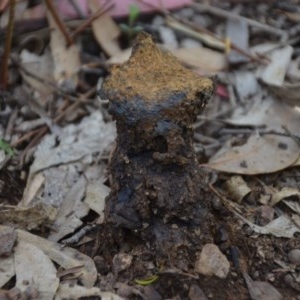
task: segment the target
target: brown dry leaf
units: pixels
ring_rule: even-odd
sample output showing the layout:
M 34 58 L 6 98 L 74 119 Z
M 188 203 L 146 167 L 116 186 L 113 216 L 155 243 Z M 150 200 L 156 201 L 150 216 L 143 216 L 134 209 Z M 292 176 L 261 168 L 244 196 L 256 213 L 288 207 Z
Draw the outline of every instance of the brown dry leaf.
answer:
M 92 22 L 92 29 L 95 37 L 99 44 L 108 56 L 111 57 L 117 55 L 121 50 L 117 40 L 120 34 L 120 29 L 111 17 L 106 13 L 105 13 Z M 91 10 L 94 14 L 98 11 L 101 6 L 99 4 L 99 0 L 88 0 L 88 4 Z
M 232 140 L 215 154 L 205 166 L 222 171 L 243 174 L 258 174 L 274 172 L 292 166 L 298 160 L 300 153 L 300 145 L 291 137 L 287 137 L 274 134 L 263 134 L 265 135 L 252 134 L 242 146 L 231 146 Z M 245 113 L 241 110 L 237 110 L 230 119 L 227 119 L 226 122 L 232 125 L 243 126 L 256 126 L 254 127 L 264 126 L 264 131 L 274 131 L 286 134 L 282 127 L 283 125 L 293 134 L 297 134 L 300 127 L 300 122 L 299 113 L 293 108 L 281 102 L 270 97 L 261 101 L 257 96 L 254 103 L 250 109 Z
M 0 224 L 5 225 L 10 225 L 13 227 L 21 228 L 25 228 L 29 230 L 35 229 L 42 225 L 48 224 L 53 222 L 57 214 L 57 210 L 53 207 L 44 203 L 40 202 L 30 207 L 18 207 L 14 206 L 4 205 L 0 207 Z
M 232 199 L 238 203 L 242 203 L 241 202 L 245 196 L 251 192 L 251 190 L 248 186 L 247 184 L 241 176 L 231 176 L 226 182 L 226 186 L 229 193 L 229 195 Z
M 274 206 L 281 201 L 287 198 L 294 197 L 300 198 L 300 192 L 298 189 L 290 187 L 285 187 L 278 191 L 274 191 L 274 192 L 272 195 L 269 205 Z
M 209 163 L 202 165 L 204 166 L 226 172 L 251 175 L 269 173 L 281 170 L 293 164 L 297 159 L 299 155 L 299 145 L 292 139 L 288 137 L 268 135 L 262 136 L 252 134 L 245 144 L 241 146 L 236 146 L 227 148 L 223 148 L 219 151 L 210 159 Z
M 19 239 L 16 248 L 15 246 L 14 257 L 16 276 L 16 287 L 25 292 L 28 286 L 32 286 L 38 290 L 40 300 L 47 300 L 53 299 L 58 288 L 59 284 L 59 280 L 56 274 L 57 271 L 54 265 L 47 255 L 38 247 L 35 245 L 31 244 Z
M 217 51 L 212 50 L 208 48 L 202 47 L 197 47 L 193 48 L 188 48 L 174 49 L 170 51 L 183 63 L 187 65 L 204 71 L 204 72 L 215 73 L 225 69 L 227 65 L 227 61 L 225 55 Z
M 33 201 L 38 194 L 42 187 L 45 181 L 45 178 L 42 173 L 39 173 L 35 175 L 30 182 L 30 186 L 29 184 L 27 190 L 26 188 L 23 194 L 23 198 L 19 205 L 22 207 L 27 207 L 30 205 L 31 201 Z M 27 183 L 28 185 L 28 180 Z
M 82 283 L 85 287 L 90 288 L 95 284 L 97 277 L 97 270 L 95 266 L 94 261 L 89 257 L 85 255 L 74 249 L 67 247 L 63 247 L 59 244 L 34 235 L 25 231 L 17 229 L 18 240 L 19 241 L 31 244 L 40 249 L 53 261 L 65 269 L 68 269 L 80 266 L 82 266 L 81 273 L 79 277 Z
M 129 58 L 131 56 L 132 48 L 128 48 L 128 49 L 123 50 L 117 54 L 113 56 L 109 59 L 107 61 L 108 64 L 121 64 L 126 62 Z
M 54 63 L 54 73 L 53 75 L 59 86 L 67 91 L 72 92 L 76 89 L 78 82 L 78 76 L 77 71 L 81 65 L 80 60 L 79 50 L 76 44 L 73 44 L 66 48 L 66 41 L 64 36 L 57 25 L 51 14 L 47 10 L 47 17 L 50 28 L 51 37 L 50 38 L 50 46 L 53 59 Z

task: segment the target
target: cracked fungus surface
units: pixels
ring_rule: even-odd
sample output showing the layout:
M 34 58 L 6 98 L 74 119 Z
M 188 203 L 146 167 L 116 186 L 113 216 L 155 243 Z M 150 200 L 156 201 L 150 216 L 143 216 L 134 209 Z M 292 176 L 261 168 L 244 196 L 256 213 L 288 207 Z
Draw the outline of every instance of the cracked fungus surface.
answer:
M 171 54 L 163 51 L 158 48 L 149 34 L 142 32 L 137 37 L 134 44 L 131 57 L 126 63 L 112 67 L 110 75 L 105 82 L 102 89 L 106 97 L 111 100 L 120 102 L 125 101 L 131 101 L 135 99 L 143 99 L 144 103 L 149 107 L 165 102 L 172 97 L 177 101 L 186 103 L 198 100 L 207 94 L 210 95 L 213 88 L 213 84 L 212 80 L 202 77 L 182 66 L 178 60 Z

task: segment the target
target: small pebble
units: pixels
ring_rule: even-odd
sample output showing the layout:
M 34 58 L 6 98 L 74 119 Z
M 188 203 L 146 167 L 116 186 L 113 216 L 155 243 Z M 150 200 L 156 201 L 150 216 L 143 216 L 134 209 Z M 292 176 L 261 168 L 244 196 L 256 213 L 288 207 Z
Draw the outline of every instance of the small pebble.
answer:
M 198 285 L 194 284 L 192 285 L 191 286 L 189 290 L 189 294 L 188 295 L 190 300 L 208 300 L 208 299 L 204 292 L 203 291 Z
M 211 276 L 214 275 L 220 278 L 226 278 L 229 272 L 230 266 L 230 265 L 225 255 L 223 255 L 221 251 L 219 249 L 215 244 L 205 244 L 201 252 L 200 256 L 196 262 L 195 267 L 196 272 L 207 276 Z
M 126 269 L 131 265 L 133 257 L 131 255 L 124 253 L 118 253 L 120 254 L 116 254 L 113 259 L 113 269 L 115 274 L 117 274 L 121 271 L 125 270 Z
M 300 249 L 294 249 L 290 251 L 288 255 L 289 261 L 294 264 L 299 265 L 300 265 Z

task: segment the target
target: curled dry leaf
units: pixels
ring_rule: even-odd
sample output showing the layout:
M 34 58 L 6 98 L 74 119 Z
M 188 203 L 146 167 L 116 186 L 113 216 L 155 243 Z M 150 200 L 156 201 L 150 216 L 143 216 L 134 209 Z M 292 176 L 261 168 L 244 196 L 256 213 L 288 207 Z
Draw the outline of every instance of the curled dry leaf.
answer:
M 251 192 L 251 190 L 248 186 L 244 180 L 241 176 L 232 176 L 226 181 L 226 185 L 229 193 L 229 195 L 233 200 L 238 202 L 239 204 L 245 196 Z

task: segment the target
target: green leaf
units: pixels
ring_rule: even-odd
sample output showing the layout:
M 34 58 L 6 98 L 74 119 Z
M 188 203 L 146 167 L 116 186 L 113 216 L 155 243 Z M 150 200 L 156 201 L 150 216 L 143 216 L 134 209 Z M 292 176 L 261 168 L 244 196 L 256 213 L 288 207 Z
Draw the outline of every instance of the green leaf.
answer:
M 0 139 L 0 149 L 2 150 L 9 155 L 12 156 L 14 155 L 14 151 L 12 147 L 9 145 L 10 144 L 6 142 L 2 139 Z
M 143 279 L 136 279 L 135 282 L 136 283 L 140 285 L 146 286 L 151 284 L 155 282 L 159 277 L 158 275 L 154 275 L 147 278 Z
M 140 12 L 139 7 L 136 5 L 130 5 L 129 8 L 129 24 L 131 27 L 137 18 Z

